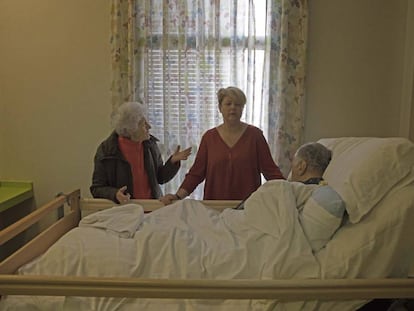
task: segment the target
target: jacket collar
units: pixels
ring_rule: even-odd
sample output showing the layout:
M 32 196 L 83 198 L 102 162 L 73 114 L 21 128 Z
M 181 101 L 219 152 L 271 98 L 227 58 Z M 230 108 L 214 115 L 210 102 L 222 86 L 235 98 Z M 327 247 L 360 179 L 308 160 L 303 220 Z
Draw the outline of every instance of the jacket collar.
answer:
M 110 135 L 103 143 L 103 150 L 105 157 L 108 156 L 122 156 L 122 154 L 119 147 L 118 138 L 119 136 L 114 130 Z M 151 142 L 156 143 L 159 141 L 155 136 L 150 135 L 150 136 L 149 140 L 143 142 L 144 146 L 144 147 L 148 147 Z

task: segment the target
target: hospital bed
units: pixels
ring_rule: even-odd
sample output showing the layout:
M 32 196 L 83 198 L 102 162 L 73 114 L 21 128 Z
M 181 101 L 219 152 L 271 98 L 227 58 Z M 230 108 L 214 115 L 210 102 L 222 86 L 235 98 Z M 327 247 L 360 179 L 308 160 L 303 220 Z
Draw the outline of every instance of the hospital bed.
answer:
M 108 200 L 81 198 L 79 189 L 56 198 L 0 232 L 0 244 L 3 244 L 45 216 L 64 206 L 65 216 L 52 225 L 0 264 L 0 310 L 78 309 L 83 310 L 127 310 L 137 308 L 152 310 L 296 310 L 356 310 L 372 299 L 381 298 L 414 298 L 414 279 L 410 278 L 414 261 L 414 144 L 403 138 L 342 137 L 319 140 L 334 152 L 323 179 L 338 192 L 346 204 L 346 213 L 339 226 L 324 246 L 316 251 L 307 242 L 309 238 L 301 227 L 296 209 L 287 203 L 291 192 L 297 203 L 305 192 L 302 202 L 306 209 L 310 193 L 299 184 L 280 181 L 267 183 L 257 191 L 244 211 L 233 210 L 239 201 L 208 201 L 184 200 L 163 208 L 157 200 L 134 200 L 132 205 L 116 206 Z M 125 227 L 118 228 L 112 217 L 114 214 Z M 103 219 L 108 226 L 104 227 L 95 222 Z M 139 223 L 131 224 L 130 219 L 142 219 Z

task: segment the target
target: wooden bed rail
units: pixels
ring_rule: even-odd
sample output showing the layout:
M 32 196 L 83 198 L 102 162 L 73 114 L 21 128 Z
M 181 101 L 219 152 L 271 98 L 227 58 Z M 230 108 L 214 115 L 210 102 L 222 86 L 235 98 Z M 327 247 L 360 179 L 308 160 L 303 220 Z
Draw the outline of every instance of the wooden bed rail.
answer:
M 266 280 L 175 280 L 153 279 L 119 278 L 67 277 L 48 277 L 7 275 L 0 277 L 0 295 L 80 296 L 95 297 L 163 298 L 196 299 L 276 299 L 282 301 L 325 300 L 369 299 L 376 298 L 414 298 L 414 279 L 342 279 L 318 280 L 314 279 Z
M 117 204 L 110 200 L 105 199 L 85 198 L 80 198 L 80 204 L 82 213 L 82 217 L 95 212 L 115 206 Z M 222 210 L 226 208 L 233 208 L 237 206 L 240 202 L 240 200 L 200 200 L 205 205 L 215 209 Z M 164 206 L 160 201 L 155 199 L 147 200 L 139 200 L 133 199 L 128 203 L 133 203 L 138 204 L 143 206 L 145 212 L 150 212 L 160 208 Z
M 64 234 L 72 228 L 78 225 L 80 218 L 80 207 L 79 202 L 80 194 L 80 190 L 76 190 L 66 195 L 62 195 L 49 202 L 11 225 L 0 231 L 0 246 L 36 223 L 44 217 L 55 211 L 65 204 L 69 205 L 70 209 L 66 216 L 54 223 L 36 236 L 32 240 L 0 263 L 0 274 L 5 274 L 14 273 L 20 266 L 43 253 Z

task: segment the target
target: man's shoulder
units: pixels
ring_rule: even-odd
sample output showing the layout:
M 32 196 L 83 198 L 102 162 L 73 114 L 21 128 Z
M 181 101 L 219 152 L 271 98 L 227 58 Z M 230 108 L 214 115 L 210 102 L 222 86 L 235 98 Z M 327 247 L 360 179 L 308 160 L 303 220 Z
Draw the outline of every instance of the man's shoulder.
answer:
M 327 184 L 314 187 L 312 194 L 312 198 L 321 206 L 326 210 L 332 214 L 337 215 L 342 215 L 345 209 L 345 203 L 340 195 L 336 192 L 334 188 Z

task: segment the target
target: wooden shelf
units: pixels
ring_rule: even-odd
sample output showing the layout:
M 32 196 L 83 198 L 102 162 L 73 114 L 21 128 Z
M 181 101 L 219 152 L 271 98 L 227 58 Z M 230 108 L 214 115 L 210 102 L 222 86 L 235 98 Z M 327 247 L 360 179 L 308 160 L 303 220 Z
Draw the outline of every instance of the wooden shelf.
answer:
M 32 197 L 33 197 L 33 183 L 29 181 L 0 181 L 0 213 Z

